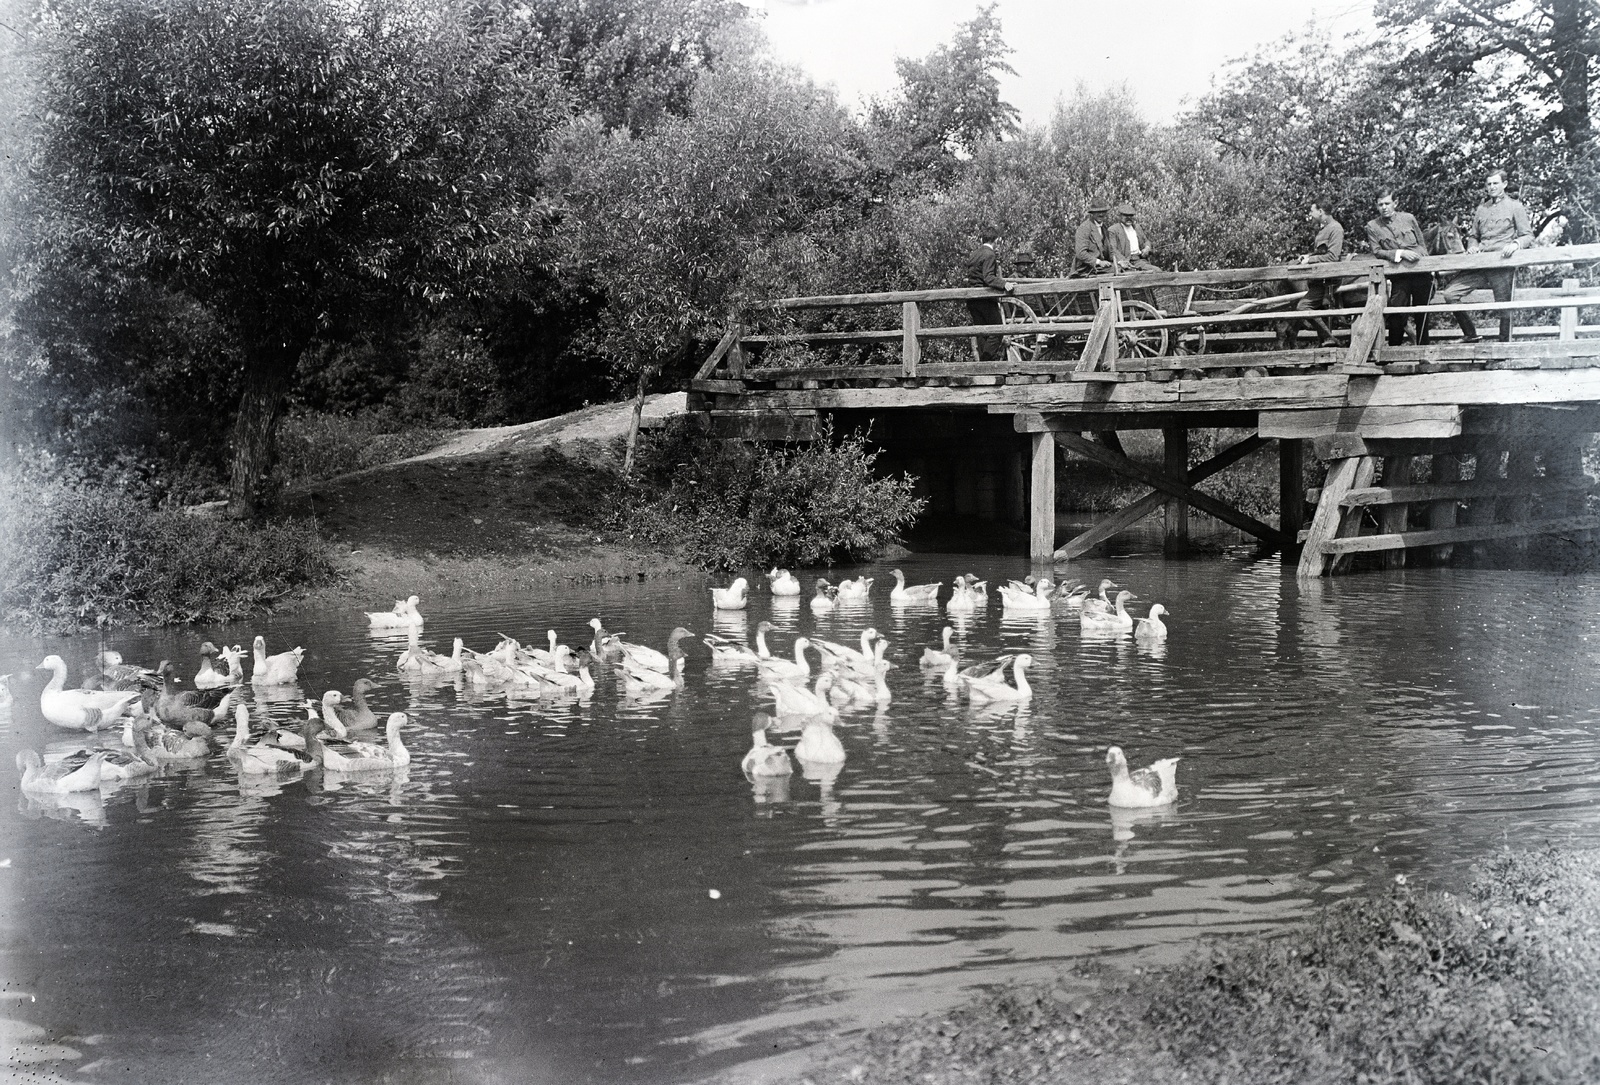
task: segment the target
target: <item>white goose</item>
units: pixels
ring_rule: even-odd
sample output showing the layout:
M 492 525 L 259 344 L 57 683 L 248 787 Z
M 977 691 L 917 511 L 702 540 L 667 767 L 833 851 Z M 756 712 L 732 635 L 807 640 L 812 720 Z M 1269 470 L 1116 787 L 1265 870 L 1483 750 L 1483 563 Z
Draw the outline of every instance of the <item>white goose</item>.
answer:
M 1127 632 L 1133 629 L 1134 618 L 1126 612 L 1125 602 L 1134 597 L 1132 592 L 1122 589 L 1114 599 L 1114 609 L 1109 611 L 1092 610 L 1086 605 L 1080 615 L 1080 630 L 1086 632 Z
M 795 747 L 794 755 L 804 763 L 823 764 L 838 764 L 846 761 L 846 752 L 833 730 L 831 718 L 823 716 L 811 716 L 804 722 L 800 738 Z
M 57 726 L 79 730 L 94 731 L 129 713 L 140 702 L 141 694 L 137 691 L 122 692 L 114 691 L 68 690 L 64 688 L 67 668 L 60 656 L 52 654 L 46 657 L 35 669 L 52 671 L 52 676 L 40 695 L 40 711 L 48 721 Z
M 250 746 L 250 717 L 248 709 L 243 703 L 235 709 L 236 728 L 234 737 L 224 753 L 240 775 L 286 775 L 302 771 L 311 766 L 310 758 L 283 747 L 263 741 Z
M 546 668 L 526 667 L 522 669 L 522 674 L 532 678 L 541 684 L 570 694 L 574 693 L 582 696 L 592 692 L 595 685 L 589 666 L 592 661 L 590 653 L 586 650 L 579 653 L 575 658 L 576 670 L 571 672 Z
M 874 582 L 874 578 L 861 577 L 854 580 L 842 580 L 837 587 L 837 602 L 845 604 L 857 604 L 869 601 L 871 588 Z
M 1167 639 L 1168 631 L 1166 626 L 1161 620 L 1161 616 L 1167 613 L 1165 606 L 1158 603 L 1151 607 L 1147 617 L 1138 618 L 1134 633 L 1137 639 L 1158 641 Z
M 788 680 L 807 678 L 812 670 L 805 654 L 806 649 L 810 647 L 810 642 L 806 637 L 796 638 L 793 648 L 794 657 L 792 661 L 775 656 L 761 661 L 760 666 L 764 676 Z
M 398 600 L 391 611 L 381 612 L 366 612 L 371 629 L 398 629 L 415 627 L 419 628 L 424 625 L 424 620 L 418 609 L 420 600 L 418 596 L 412 595 L 404 600 Z
M 683 655 L 679 642 L 694 635 L 682 626 L 673 629 L 668 638 L 668 651 L 664 653 L 649 647 L 619 640 L 613 638 L 613 642 L 622 649 L 626 662 L 638 669 L 651 670 L 666 674 L 673 674 L 673 659 L 679 661 L 676 676 L 680 676 Z
M 938 597 L 943 585 L 938 582 L 907 586 L 905 580 L 905 575 L 901 569 L 891 570 L 897 585 L 891 590 L 889 596 L 891 604 L 903 606 L 914 605 L 937 605 Z
M 970 573 L 961 578 L 976 608 L 985 608 L 988 602 L 987 589 L 987 581 L 981 580 L 974 574 Z
M 63 763 L 45 764 L 37 752 L 31 749 L 25 749 L 16 754 L 16 763 L 21 774 L 21 789 L 25 792 L 37 794 L 67 794 L 92 790 L 98 787 L 101 781 L 104 752 L 97 752 L 81 765 Z
M 873 645 L 878 636 L 876 628 L 868 627 L 860 635 L 860 650 L 837 643 L 813 637 L 810 642 L 821 656 L 824 666 L 870 667 L 874 659 Z
M 557 670 L 566 670 L 572 658 L 572 648 L 558 644 L 558 636 L 555 629 L 547 629 L 548 649 L 528 649 L 528 655 L 539 663 Z M 502 643 L 510 642 L 511 648 L 510 658 L 514 660 L 519 646 L 516 641 L 509 638 L 503 638 Z
M 957 577 L 953 582 L 953 594 L 946 604 L 946 611 L 950 614 L 970 614 L 974 612 L 977 604 L 973 593 L 968 590 L 965 580 L 961 577 Z
M 761 621 L 756 628 L 756 648 L 753 652 L 748 646 L 726 637 L 714 634 L 707 635 L 701 639 L 711 652 L 714 662 L 741 664 L 759 663 L 772 657 L 764 635 L 775 628 L 770 621 Z
M 251 680 L 254 685 L 288 685 L 297 682 L 299 666 L 305 655 L 305 649 L 299 646 L 289 651 L 267 656 L 265 637 L 257 635 L 253 642 L 254 664 Z
M 351 773 L 394 770 L 408 766 L 412 757 L 400 738 L 400 731 L 409 721 L 406 713 L 396 712 L 389 715 L 386 725 L 387 746 L 365 742 L 352 742 L 347 745 L 325 745 L 322 749 L 322 764 L 327 771 L 335 773 Z
M 940 649 L 924 648 L 920 663 L 922 669 L 940 669 L 955 664 L 956 654 L 951 652 L 951 642 L 954 631 L 953 626 L 945 625 L 941 633 L 941 641 L 942 645 Z
M 832 586 L 824 579 L 819 578 L 816 583 L 816 593 L 810 601 L 810 609 L 815 613 L 819 614 L 832 612 L 837 606 L 838 589 Z
M 1037 613 L 1048 613 L 1052 610 L 1051 595 L 1051 580 L 1046 577 L 1038 580 L 1029 591 L 1020 590 L 1012 585 L 1003 585 L 999 587 L 1003 608 L 1009 611 Z
M 718 588 L 714 587 L 710 589 L 714 608 L 721 610 L 742 610 L 746 608 L 748 600 L 748 580 L 742 576 L 737 578 L 727 588 Z
M 774 568 L 767 575 L 769 583 L 771 594 L 778 597 L 799 597 L 802 593 L 802 585 L 787 569 Z
M 1015 686 L 1005 682 L 1003 671 L 981 677 L 966 677 L 964 683 L 971 698 L 976 701 L 1029 701 L 1032 697 L 1032 690 L 1026 678 L 1025 671 L 1032 662 L 1031 654 L 1023 653 L 1017 655 L 1011 663 Z
M 1168 805 L 1177 799 L 1175 775 L 1178 758 L 1163 759 L 1130 774 L 1126 758 L 1120 747 L 1112 746 L 1107 749 L 1106 762 L 1112 775 L 1112 786 L 1107 803 L 1113 807 L 1140 808 Z
M 837 717 L 828 696 L 834 680 L 832 673 L 825 672 L 818 676 L 814 690 L 807 689 L 802 685 L 779 682 L 768 683 L 768 688 L 774 697 L 777 715 L 781 717 L 808 717 L 818 715 L 829 718 Z
M 1113 610 L 1114 604 L 1107 594 L 1107 589 L 1120 586 L 1108 578 L 1104 578 L 1099 584 L 1097 594 L 1091 595 L 1086 594 L 1080 605 L 1082 610 L 1085 615 L 1092 613 L 1108 613 Z
M 763 713 L 756 713 L 752 733 L 752 746 L 741 762 L 741 770 L 747 778 L 788 776 L 792 774 L 793 768 L 788 751 L 785 747 L 772 745 L 767 740 L 766 729 L 772 720 Z

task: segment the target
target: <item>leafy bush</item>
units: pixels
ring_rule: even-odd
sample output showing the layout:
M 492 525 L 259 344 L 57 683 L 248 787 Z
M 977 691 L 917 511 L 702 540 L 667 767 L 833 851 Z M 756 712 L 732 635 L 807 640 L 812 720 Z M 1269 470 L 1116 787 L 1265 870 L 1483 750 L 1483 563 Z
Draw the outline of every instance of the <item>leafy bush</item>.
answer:
M 920 514 L 925 502 L 914 496 L 911 477 L 879 478 L 871 470 L 878 454 L 867 447 L 864 433 L 852 433 L 836 439 L 828 425 L 810 445 L 761 446 L 699 438 L 686 423 L 677 423 L 649 439 L 641 450 L 639 474 L 614 517 L 613 529 L 644 541 L 675 546 L 686 560 L 716 571 L 780 565 L 805 566 L 870 557 L 892 541 Z
M 278 436 L 278 482 L 284 486 L 331 477 L 417 455 L 439 445 L 443 431 L 427 427 L 404 427 L 382 412 L 366 411 L 351 416 L 313 413 L 290 416 L 281 423 Z
M 0 623 L 40 631 L 68 631 L 82 626 L 227 621 L 250 615 L 296 588 L 326 581 L 334 572 L 329 551 L 312 526 L 295 520 L 256 527 L 151 507 L 120 489 L 34 467 L 0 471 Z

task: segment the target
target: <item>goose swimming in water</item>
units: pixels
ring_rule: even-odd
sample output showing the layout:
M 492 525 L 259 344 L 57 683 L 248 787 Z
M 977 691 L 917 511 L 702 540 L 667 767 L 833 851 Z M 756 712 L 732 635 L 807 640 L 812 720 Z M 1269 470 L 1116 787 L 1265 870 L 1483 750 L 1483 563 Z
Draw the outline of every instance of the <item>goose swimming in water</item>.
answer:
M 804 685 L 781 682 L 769 682 L 768 688 L 774 698 L 777 715 L 781 717 L 806 717 L 817 715 L 831 718 L 837 715 L 830 702 L 828 694 L 835 680 L 831 673 L 825 672 L 818 676 L 814 689 L 807 689 Z
M 1132 592 L 1122 589 L 1114 599 L 1114 609 L 1108 612 L 1091 609 L 1086 605 L 1080 615 L 1080 630 L 1086 632 L 1126 632 L 1132 630 L 1134 623 L 1133 617 L 1127 613 L 1125 606 L 1126 601 L 1134 597 Z
M 861 577 L 854 580 L 847 579 L 840 582 L 837 588 L 837 599 L 839 603 L 851 604 L 862 603 L 868 601 L 874 578 Z
M 104 753 L 97 752 L 81 765 L 58 763 L 46 765 L 37 752 L 31 749 L 25 749 L 16 754 L 16 763 L 21 775 L 21 790 L 35 794 L 67 794 L 92 790 L 100 786 Z
M 838 589 L 830 585 L 827 580 L 819 578 L 816 583 L 816 593 L 810 601 L 810 609 L 816 614 L 832 612 L 837 604 Z
M 792 774 L 793 767 L 787 748 L 770 744 L 767 739 L 766 728 L 772 722 L 770 717 L 763 713 L 757 713 L 754 717 L 752 731 L 752 746 L 741 761 L 741 770 L 747 778 L 788 776 Z
M 792 661 L 775 656 L 761 661 L 760 666 L 765 676 L 788 680 L 797 679 L 804 679 L 809 676 L 811 670 L 809 662 L 805 654 L 806 649 L 810 647 L 810 642 L 806 637 L 796 638 L 793 648 L 794 656 Z
M 1107 594 L 1109 588 L 1119 587 L 1116 583 L 1108 578 L 1103 578 L 1099 585 L 1097 594 L 1086 596 L 1079 605 L 1085 615 L 1093 613 L 1108 613 L 1113 609 L 1114 604 Z
M 764 635 L 775 628 L 770 621 L 761 621 L 756 628 L 757 647 L 753 651 L 747 646 L 729 638 L 714 634 L 709 634 L 702 638 L 703 643 L 707 646 L 716 662 L 745 664 L 752 663 L 758 664 L 772 657 Z
M 392 610 L 383 612 L 366 612 L 371 629 L 398 629 L 424 626 L 424 619 L 418 608 L 420 601 L 419 596 L 413 595 L 404 600 L 397 600 Z
M 304 648 L 298 646 L 292 650 L 268 656 L 264 637 L 257 635 L 253 640 L 254 667 L 251 678 L 252 683 L 258 685 L 288 685 L 297 682 L 299 666 L 305 655 Z
M 846 761 L 846 752 L 833 730 L 832 719 L 826 716 L 814 715 L 807 718 L 802 727 L 802 733 L 793 753 L 800 761 L 816 764 L 838 764 Z
M 324 745 L 322 751 L 322 765 L 328 771 L 334 773 L 355 773 L 396 770 L 408 766 L 411 760 L 410 753 L 401 740 L 401 729 L 410 721 L 406 713 L 394 712 L 388 718 L 385 726 L 387 745 L 365 742 L 352 742 L 345 746 L 330 744 Z
M 139 691 L 108 691 L 68 690 L 64 688 L 67 668 L 60 656 L 52 654 L 46 657 L 35 669 L 52 671 L 52 677 L 40 694 L 40 709 L 46 720 L 59 727 L 90 731 L 97 730 L 130 713 L 142 697 Z
M 1010 662 L 1015 685 L 1005 682 L 1003 671 L 980 677 L 966 677 L 963 683 L 974 701 L 1030 701 L 1033 693 L 1024 673 L 1033 661 L 1031 655 L 1022 652 Z
M 235 710 L 235 736 L 224 752 L 227 758 L 241 775 L 287 775 L 303 771 L 311 766 L 310 758 L 293 750 L 265 742 L 250 744 L 250 716 L 247 706 L 241 703 Z
M 1147 617 L 1139 618 L 1134 630 L 1135 638 L 1142 640 L 1165 640 L 1168 634 L 1167 626 L 1161 621 L 1161 616 L 1167 613 L 1165 606 L 1158 603 L 1151 607 Z
M 1126 758 L 1120 747 L 1110 746 L 1107 751 L 1105 760 L 1113 778 L 1108 804 L 1114 807 L 1137 808 L 1167 805 L 1177 800 L 1175 773 L 1179 758 L 1170 758 L 1157 761 L 1147 767 L 1130 774 Z
M 942 583 L 937 582 L 908 586 L 905 581 L 905 575 L 901 569 L 891 570 L 897 584 L 891 590 L 889 596 L 892 605 L 937 605 Z
M 802 585 L 787 569 L 774 568 L 767 575 L 769 583 L 771 594 L 778 597 L 799 597 L 802 593 Z
M 966 582 L 963 577 L 958 577 L 952 582 L 953 588 L 953 595 L 946 603 L 946 611 L 950 614 L 971 614 L 976 608 L 976 599 L 974 593 L 967 588 Z
M 940 649 L 924 648 L 920 664 L 923 669 L 940 669 L 955 663 L 956 655 L 951 652 L 951 642 L 954 631 L 953 626 L 945 625 L 942 630 L 941 637 L 942 645 Z
M 999 588 L 1003 606 L 1008 611 L 1047 613 L 1051 611 L 1051 582 L 1049 578 L 1040 578 L 1029 590 L 1021 590 L 1011 585 L 1004 585 Z
M 721 610 L 742 610 L 746 608 L 748 600 L 748 581 L 743 577 L 737 577 L 727 588 L 718 588 L 714 587 L 710 589 L 714 608 Z

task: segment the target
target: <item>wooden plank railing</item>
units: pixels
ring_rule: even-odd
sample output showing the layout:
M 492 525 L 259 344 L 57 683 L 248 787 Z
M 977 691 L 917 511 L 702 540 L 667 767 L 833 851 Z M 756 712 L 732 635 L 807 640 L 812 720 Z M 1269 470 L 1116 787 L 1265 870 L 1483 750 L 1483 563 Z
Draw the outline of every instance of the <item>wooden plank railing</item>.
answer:
M 970 287 L 782 298 L 758 308 L 774 314 L 806 310 L 899 307 L 899 326 L 759 335 L 750 324 L 733 323 L 690 384 L 777 378 L 792 371 L 770 366 L 747 370 L 745 347 L 779 343 L 828 344 L 900 342 L 900 365 L 891 368 L 894 376 L 914 379 L 927 370 L 922 344 L 930 340 L 989 337 L 1084 336 L 1084 348 L 1078 359 L 1066 362 L 955 363 L 964 370 L 1003 365 L 1001 372 L 1051 371 L 1067 367 L 1088 376 L 1103 371 L 1171 371 L 1187 360 L 1119 358 L 1123 339 L 1156 333 L 1272 326 L 1289 319 L 1355 317 L 1339 368 L 1348 373 L 1377 372 L 1370 364 L 1388 316 L 1417 313 L 1490 312 L 1555 309 L 1560 315 L 1553 334 L 1569 342 L 1591 328 L 1579 322 L 1579 309 L 1600 306 L 1600 291 L 1579 292 L 1576 279 L 1568 279 L 1563 289 L 1510 301 L 1385 307 L 1382 280 L 1392 275 L 1600 262 L 1600 244 L 1523 249 L 1507 257 L 1492 252 L 1438 256 L 1398 265 L 1365 258 L 1325 263 L 1180 272 L 1134 272 L 1107 277 L 1021 280 L 1007 296 L 986 288 Z M 1266 309 L 1267 304 L 1294 304 L 1298 294 L 1250 301 L 1229 312 L 1138 320 L 1123 319 L 1123 300 L 1159 287 L 1183 288 L 1328 279 L 1358 280 L 1341 288 L 1341 293 L 1365 294 L 1360 306 L 1321 310 Z M 925 305 L 981 298 L 1053 298 L 1055 303 L 1041 308 L 1061 310 L 1063 298 L 1092 293 L 1075 304 L 1084 310 L 1084 316 L 995 325 L 927 325 Z M 1273 365 L 1274 353 L 1238 355 L 1240 365 Z M 891 367 L 832 367 L 842 375 Z M 1314 364 L 1303 359 L 1284 359 L 1291 364 Z

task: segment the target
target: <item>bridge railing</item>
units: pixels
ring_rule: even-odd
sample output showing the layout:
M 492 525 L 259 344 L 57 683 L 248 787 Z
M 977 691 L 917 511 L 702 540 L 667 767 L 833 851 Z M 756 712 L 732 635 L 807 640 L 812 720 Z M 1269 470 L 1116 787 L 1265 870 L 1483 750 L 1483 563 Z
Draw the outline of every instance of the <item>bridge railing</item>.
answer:
M 1588 341 L 1600 328 L 1580 321 L 1582 310 L 1600 308 L 1600 288 L 1567 276 L 1558 288 L 1520 288 L 1511 302 L 1466 299 L 1462 303 L 1404 307 L 1387 306 L 1386 278 L 1398 275 L 1581 265 L 1600 261 L 1600 244 L 1523 249 L 1507 257 L 1495 252 L 1437 256 L 1399 265 L 1365 257 L 1315 264 L 1020 280 L 1008 295 L 981 287 L 779 298 L 731 325 L 690 383 L 701 390 L 736 391 L 728 382 L 824 380 L 838 378 L 886 380 L 1036 374 L 1048 379 L 1103 380 L 1168 379 L 1180 372 L 1258 366 L 1270 372 L 1319 369 L 1375 373 L 1374 363 L 1484 362 L 1515 352 L 1496 344 L 1470 347 L 1449 342 L 1453 329 L 1439 329 L 1439 341 L 1427 346 L 1388 347 L 1384 342 L 1385 318 L 1399 314 L 1552 310 L 1559 314 L 1556 324 L 1516 328 L 1519 340 Z M 791 343 L 805 348 L 856 345 L 879 355 L 898 344 L 895 364 L 761 365 L 768 350 Z M 934 362 L 924 358 L 924 344 L 945 340 L 977 341 L 996 338 L 1006 344 L 1006 359 Z M 1282 350 L 1282 332 L 1312 318 L 1350 321 L 1349 329 L 1335 329 L 1338 346 Z M 935 323 L 928 318 L 979 298 L 998 300 L 1004 324 Z M 1304 293 L 1278 287 L 1339 279 L 1337 309 L 1293 309 Z M 832 310 L 824 319 L 863 326 L 804 331 L 776 327 L 800 314 Z M 1265 296 L 1229 299 L 1205 296 L 1244 288 Z

